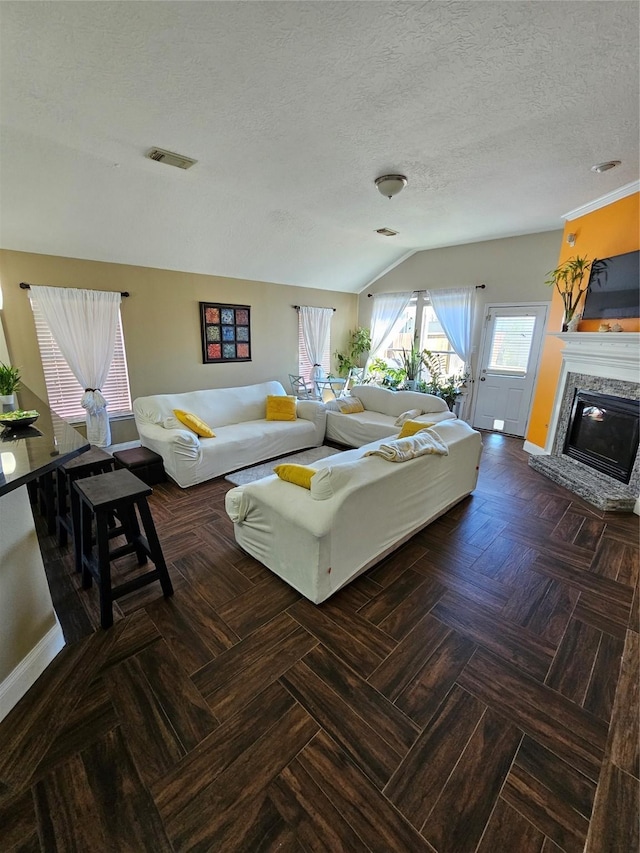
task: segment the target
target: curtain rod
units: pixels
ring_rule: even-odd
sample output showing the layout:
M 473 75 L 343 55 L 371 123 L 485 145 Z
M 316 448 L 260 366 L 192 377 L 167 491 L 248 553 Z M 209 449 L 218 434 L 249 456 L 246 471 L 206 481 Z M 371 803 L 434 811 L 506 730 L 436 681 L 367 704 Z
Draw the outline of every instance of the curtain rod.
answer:
M 293 305 L 292 307 L 296 310 L 299 311 L 301 307 L 302 306 L 297 305 Z M 335 312 L 338 310 L 334 307 L 330 309 L 334 312 Z
M 20 282 L 19 287 L 22 289 L 29 289 L 33 286 L 31 284 L 23 282 Z M 130 293 L 125 291 L 120 293 L 121 297 L 125 298 L 130 296 Z M 36 286 L 38 285 L 33 285 Z
M 486 288 L 486 284 L 480 284 L 482 285 L 477 285 L 476 284 L 475 289 L 484 289 Z M 379 295 L 370 293 L 366 295 L 369 299 L 375 295 Z M 423 293 L 428 291 L 423 290 L 419 290 L 417 291 L 413 291 L 417 293 Z

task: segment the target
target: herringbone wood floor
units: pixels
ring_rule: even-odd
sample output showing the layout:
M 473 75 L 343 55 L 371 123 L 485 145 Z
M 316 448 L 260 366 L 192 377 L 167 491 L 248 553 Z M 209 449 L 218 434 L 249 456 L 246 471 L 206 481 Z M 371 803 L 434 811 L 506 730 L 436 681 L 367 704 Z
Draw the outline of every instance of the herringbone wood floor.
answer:
M 157 583 L 121 600 L 112 630 L 97 630 L 96 592 L 78 592 L 68 550 L 61 553 L 51 538 L 41 536 L 54 599 L 69 644 L 0 727 L 0 849 L 79 851 L 348 851 L 472 853 L 579 851 L 629 853 L 638 849 L 638 517 L 603 515 L 529 468 L 519 440 L 487 434 L 477 492 L 322 606 L 310 604 L 237 547 L 222 504 L 229 485 L 222 479 L 183 492 L 171 484 L 156 487 L 150 503 L 176 588 L 174 598 L 163 601 Z

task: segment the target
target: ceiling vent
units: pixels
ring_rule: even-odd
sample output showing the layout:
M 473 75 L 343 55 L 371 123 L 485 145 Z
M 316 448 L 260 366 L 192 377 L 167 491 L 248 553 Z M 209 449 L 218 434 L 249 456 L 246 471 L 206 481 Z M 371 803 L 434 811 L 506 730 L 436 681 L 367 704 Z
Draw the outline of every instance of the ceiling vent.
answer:
M 380 234 L 380 235 L 388 237 L 397 236 L 398 232 L 388 228 L 381 228 L 376 230 L 376 233 Z
M 197 163 L 197 160 L 159 148 L 154 147 L 148 151 L 146 156 L 150 159 L 185 170 L 190 168 Z

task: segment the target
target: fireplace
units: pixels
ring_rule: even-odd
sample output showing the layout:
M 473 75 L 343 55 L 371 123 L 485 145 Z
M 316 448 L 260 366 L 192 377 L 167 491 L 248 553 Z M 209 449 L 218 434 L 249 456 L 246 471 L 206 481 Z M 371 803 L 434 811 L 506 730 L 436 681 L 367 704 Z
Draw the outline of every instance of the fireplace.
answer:
M 640 453 L 638 449 L 640 426 L 640 333 L 558 333 L 564 345 L 561 370 L 549 426 L 545 448 L 524 447 L 532 454 L 528 463 L 538 471 L 604 511 L 640 513 Z
M 625 484 L 629 484 L 638 448 L 640 421 L 640 401 L 604 394 L 576 390 L 563 450 L 566 455 Z

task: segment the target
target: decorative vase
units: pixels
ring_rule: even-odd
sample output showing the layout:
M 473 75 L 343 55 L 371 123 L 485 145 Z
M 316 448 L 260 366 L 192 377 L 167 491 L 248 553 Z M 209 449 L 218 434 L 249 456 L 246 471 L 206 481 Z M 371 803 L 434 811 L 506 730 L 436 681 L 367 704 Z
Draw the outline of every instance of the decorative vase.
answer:
M 324 379 L 325 377 L 324 371 L 321 365 L 315 363 L 310 374 L 310 378 L 313 383 Z
M 407 379 L 405 383 L 406 387 L 406 390 L 415 391 L 416 389 L 416 380 L 411 380 Z
M 580 322 L 582 318 L 582 313 L 577 313 L 567 322 L 567 332 L 574 333 L 578 331 L 578 327 Z
M 15 409 L 15 395 L 14 393 L 6 395 L 0 395 L 0 413 L 8 412 Z
M 564 333 L 570 331 L 569 324 L 573 321 L 575 309 L 569 309 L 565 308 L 562 325 L 562 332 Z

